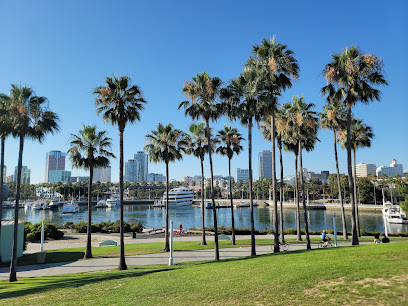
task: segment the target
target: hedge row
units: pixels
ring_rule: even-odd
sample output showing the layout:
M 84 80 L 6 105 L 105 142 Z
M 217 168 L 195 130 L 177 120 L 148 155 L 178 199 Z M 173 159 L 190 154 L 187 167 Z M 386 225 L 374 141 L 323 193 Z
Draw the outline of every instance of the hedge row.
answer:
M 98 232 L 107 233 L 120 233 L 120 221 L 111 222 L 110 220 L 106 222 L 95 223 L 91 224 L 91 232 L 94 233 Z M 124 222 L 124 233 L 131 232 L 135 232 L 139 233 L 143 231 L 143 226 L 140 222 L 135 220 L 134 218 L 129 218 L 128 222 Z M 67 222 L 63 227 L 67 229 L 72 229 L 79 233 L 86 233 L 87 231 L 88 223 L 81 221 L 76 224 L 72 222 Z

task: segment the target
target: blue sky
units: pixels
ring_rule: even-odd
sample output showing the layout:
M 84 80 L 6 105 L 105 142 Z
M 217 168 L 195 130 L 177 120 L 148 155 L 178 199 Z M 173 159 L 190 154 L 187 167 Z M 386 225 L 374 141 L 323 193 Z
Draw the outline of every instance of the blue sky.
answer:
M 0 92 L 8 93 L 12 82 L 32 87 L 36 93 L 49 99 L 51 109 L 59 115 L 61 129 L 57 135 L 48 135 L 42 144 L 26 141 L 22 163 L 32 169 L 31 182 L 44 182 L 45 154 L 51 150 L 67 151 L 71 133 L 78 133 L 83 124 L 96 124 L 98 128 L 106 130 L 113 139 L 113 151 L 117 154 L 119 149 L 117 128 L 104 123 L 96 114 L 92 89 L 103 84 L 105 77 L 113 74 L 129 76 L 135 84 L 140 86 L 148 103 L 141 115 L 141 121 L 127 127 L 125 131 L 125 159 L 131 159 L 134 153 L 143 148 L 145 136 L 160 123 L 172 123 L 176 128 L 186 129 L 192 121 L 176 108 L 185 98 L 181 93 L 183 82 L 204 71 L 226 82 L 240 73 L 253 45 L 259 44 L 264 37 L 276 36 L 276 40 L 293 50 L 300 66 L 300 79 L 282 95 L 280 102 L 289 102 L 292 96 L 304 94 L 306 101 L 316 103 L 316 111 L 321 111 L 324 101 L 319 92 L 325 81 L 320 73 L 332 54 L 352 45 L 358 45 L 363 51 L 382 57 L 387 80 L 390 86 L 381 88 L 383 100 L 366 105 L 358 105 L 354 111 L 356 117 L 361 118 L 374 129 L 375 136 L 371 148 L 357 151 L 357 161 L 388 166 L 394 157 L 408 169 L 408 148 L 406 121 L 408 110 L 406 94 L 408 64 L 406 55 L 408 44 L 408 6 L 405 1 L 342 1 L 337 3 L 329 1 L 292 1 L 288 2 L 256 1 L 52 1 L 0 1 L 1 18 L 0 23 Z M 332 133 L 322 130 L 319 134 L 320 141 L 313 152 L 304 154 L 304 167 L 315 172 L 335 170 Z M 198 175 L 200 171 L 199 160 L 187 156 L 183 161 L 170 165 L 170 177 L 179 179 L 187 175 Z M 18 159 L 18 142 L 10 138 L 6 142 L 6 154 L 7 176 L 13 173 Z M 258 177 L 257 153 L 272 146 L 256 130 L 253 137 L 254 177 Z M 217 155 L 214 159 L 215 174 L 228 175 L 228 164 L 225 158 Z M 248 157 L 246 149 L 241 155 L 232 160 L 233 175 L 238 167 L 247 169 Z M 293 155 L 284 153 L 285 174 L 294 174 Z M 112 160 L 112 180 L 118 181 L 119 159 Z M 149 172 L 164 173 L 164 164 L 149 164 Z M 340 172 L 346 172 L 346 152 L 340 152 Z M 212 126 L 217 130 L 230 123 L 224 118 Z M 73 170 L 72 175 L 87 175 L 83 170 Z M 247 138 L 247 130 L 235 123 L 243 135 Z

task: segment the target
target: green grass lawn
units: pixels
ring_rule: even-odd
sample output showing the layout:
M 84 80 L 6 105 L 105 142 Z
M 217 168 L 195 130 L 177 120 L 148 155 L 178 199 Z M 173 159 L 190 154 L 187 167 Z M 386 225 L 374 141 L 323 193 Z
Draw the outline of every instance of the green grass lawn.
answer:
M 75 261 L 83 259 L 85 252 L 85 247 L 79 248 L 72 248 L 49 250 L 46 256 L 46 263 L 51 263 Z M 154 243 L 125 244 L 125 255 L 133 255 L 150 254 L 163 252 L 164 242 L 156 242 Z M 183 251 L 209 249 L 214 249 L 214 241 L 207 241 L 208 245 L 201 245 L 199 241 L 174 241 L 174 251 Z M 92 247 L 93 258 L 114 257 L 119 257 L 119 246 L 106 246 L 104 247 Z M 246 239 L 242 240 L 236 240 L 236 246 L 231 245 L 231 241 L 220 240 L 219 243 L 220 248 L 225 248 L 250 246 L 250 239 Z M 37 260 L 36 254 L 28 254 L 18 259 L 18 265 L 28 265 L 37 264 L 36 260 Z M 257 239 L 256 244 L 260 246 L 265 245 L 273 245 L 273 239 Z M 303 237 L 303 241 L 298 241 L 294 238 L 286 238 L 285 241 L 289 244 L 305 244 L 305 237 Z M 317 237 L 311 237 L 311 244 L 318 244 L 321 240 Z M 361 237 L 359 241 L 372 241 L 373 237 Z M 406 237 L 396 237 L 391 240 L 408 240 Z M 350 242 L 350 240 L 345 240 L 339 237 L 338 242 Z M 9 263 L 4 263 L 0 266 L 9 266 Z
M 408 297 L 408 241 L 396 243 L 290 252 L 214 262 L 194 262 L 179 264 L 171 267 L 162 265 L 138 267 L 123 271 L 109 271 L 34 278 L 22 278 L 16 283 L 0 282 L 0 304 L 9 305 L 19 304 L 42 305 L 61 304 L 92 305 L 105 304 L 136 304 L 141 305 L 171 304 L 182 305 L 211 304 L 229 304 L 320 305 L 331 304 L 396 305 L 407 305 Z

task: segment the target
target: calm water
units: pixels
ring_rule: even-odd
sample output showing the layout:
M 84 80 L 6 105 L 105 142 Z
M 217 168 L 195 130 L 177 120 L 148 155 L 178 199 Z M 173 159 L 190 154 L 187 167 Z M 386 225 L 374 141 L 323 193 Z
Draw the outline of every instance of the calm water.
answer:
M 87 206 L 80 206 L 80 212 L 76 214 L 61 214 L 61 206 L 59 211 L 41 210 L 42 211 L 19 209 L 19 218 L 34 223 L 40 222 L 42 219 L 59 224 L 64 224 L 68 221 L 76 222 L 83 221 L 87 222 Z M 148 205 L 125 205 L 124 219 L 126 220 L 132 217 L 141 222 L 145 228 L 161 227 L 165 225 L 165 210 L 162 208 L 154 208 Z M 170 208 L 169 213 L 169 219 L 175 223 L 182 222 L 183 228 L 188 229 L 193 227 L 197 228 L 201 228 L 201 208 L 193 206 L 183 206 L 185 207 Z M 333 229 L 333 211 L 316 210 L 308 211 L 309 222 L 311 230 L 328 230 Z M 368 231 L 384 232 L 383 218 L 381 213 L 368 213 L 360 212 L 360 219 L 361 229 Z M 273 207 L 254 207 L 255 223 L 255 228 L 259 230 L 271 228 L 273 220 Z M 92 214 L 93 223 L 97 223 L 103 221 L 115 221 L 119 219 L 119 208 L 94 208 Z M 235 210 L 235 221 L 236 227 L 243 228 L 250 228 L 250 208 L 240 208 Z M 285 228 L 296 228 L 296 210 L 284 210 L 284 224 Z M 230 227 L 230 208 L 218 209 L 218 224 L 226 227 Z M 389 225 L 389 232 L 408 232 L 408 224 L 399 225 Z M 213 221 L 212 210 L 206 208 L 205 212 L 206 222 L 206 226 L 213 226 Z M 5 209 L 3 212 L 3 218 L 9 219 L 14 217 L 14 209 Z M 337 229 L 341 231 L 341 214 L 339 210 L 336 214 Z M 346 212 L 347 225 L 349 231 L 351 231 L 351 214 Z M 303 226 L 303 213 L 301 210 L 301 223 Z

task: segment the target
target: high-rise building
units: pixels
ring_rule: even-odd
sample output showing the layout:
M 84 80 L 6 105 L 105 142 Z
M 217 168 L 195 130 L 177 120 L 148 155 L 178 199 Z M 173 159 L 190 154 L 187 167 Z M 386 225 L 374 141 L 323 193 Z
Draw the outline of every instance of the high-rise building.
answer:
M 356 176 L 359 177 L 366 177 L 371 174 L 372 175 L 376 175 L 376 170 L 377 168 L 375 164 L 372 164 L 360 163 L 356 165 Z M 354 167 L 352 167 L 352 172 L 353 176 L 355 175 L 354 172 Z
M 24 184 L 30 184 L 30 180 L 31 170 L 26 166 L 22 166 L 21 171 L 21 183 Z M 17 179 L 18 166 L 15 167 L 14 176 L 14 180 L 16 183 Z
M 123 179 L 127 182 L 138 182 L 140 181 L 139 177 L 140 169 L 140 162 L 134 159 L 132 159 L 125 162 L 125 179 Z
M 243 169 L 237 168 L 237 182 L 241 180 L 243 182 L 241 183 L 246 183 L 246 182 L 249 178 L 249 169 Z
M 160 182 L 158 181 L 164 182 L 166 181 L 166 177 L 163 174 L 149 173 L 147 178 L 147 182 Z
M 97 182 L 98 181 L 102 183 L 111 182 L 111 167 L 109 166 L 105 168 L 94 168 L 93 171 L 93 179 L 92 177 L 93 182 Z
M 70 181 L 71 183 L 75 183 L 87 181 L 89 180 L 89 176 L 71 176 Z
M 272 153 L 271 151 L 263 150 L 258 154 L 259 160 L 259 178 L 267 178 L 272 179 Z
M 14 174 L 7 176 L 5 180 L 5 183 L 10 183 L 14 182 Z
M 60 171 L 64 171 L 65 169 L 65 153 L 64 153 L 60 151 L 51 151 L 46 154 L 46 159 L 45 178 L 45 182 L 50 182 L 49 178 L 50 172 L 51 171 L 59 170 Z
M 139 182 L 143 181 L 147 181 L 148 169 L 148 156 L 145 152 L 141 151 L 139 151 L 134 154 L 134 160 L 135 160 L 140 163 L 139 170 L 138 180 Z
M 48 173 L 48 181 L 49 183 L 54 182 L 71 182 L 71 171 L 59 170 L 50 170 Z
M 397 163 L 396 159 L 393 159 L 391 165 L 390 163 L 390 167 L 382 166 L 378 167 L 376 170 L 376 174 L 379 179 L 383 174 L 387 175 L 387 177 L 392 177 L 396 175 L 400 175 L 401 177 L 404 175 L 403 172 L 403 165 L 401 164 L 397 164 Z

